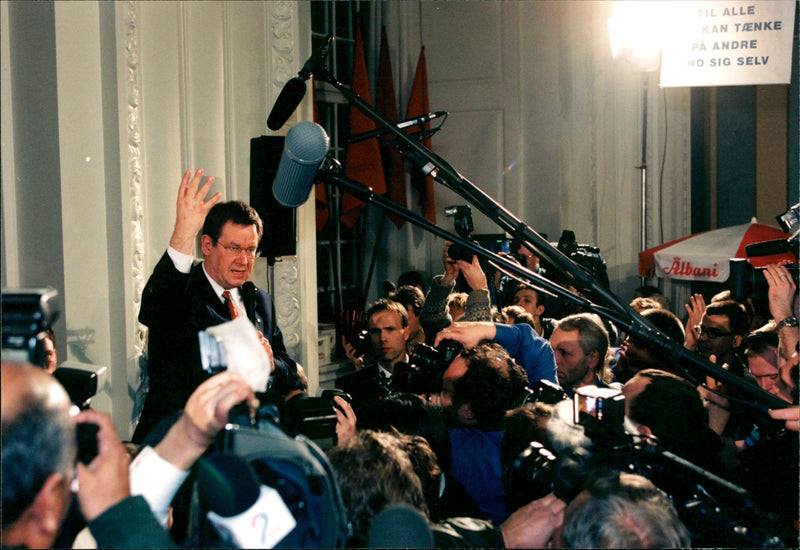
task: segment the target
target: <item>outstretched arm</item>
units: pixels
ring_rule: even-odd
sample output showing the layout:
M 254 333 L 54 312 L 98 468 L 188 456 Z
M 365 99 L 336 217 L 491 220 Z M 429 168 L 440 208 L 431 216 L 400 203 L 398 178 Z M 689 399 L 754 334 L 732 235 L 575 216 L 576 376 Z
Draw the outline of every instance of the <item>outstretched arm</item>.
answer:
M 438 333 L 435 340 L 435 345 L 438 346 L 441 341 L 446 339 L 458 341 L 466 348 L 471 348 L 476 346 L 481 342 L 485 340 L 493 340 L 496 333 L 496 328 L 494 323 L 488 322 L 457 322 L 452 324 Z
M 252 408 L 258 408 L 258 402 L 252 389 L 244 379 L 237 375 L 225 371 L 204 381 L 192 394 L 187 402 L 181 417 L 172 427 L 164 438 L 156 447 L 156 452 L 174 466 L 182 470 L 188 470 L 213 442 L 216 435 L 228 421 L 228 414 L 235 405 L 245 402 Z

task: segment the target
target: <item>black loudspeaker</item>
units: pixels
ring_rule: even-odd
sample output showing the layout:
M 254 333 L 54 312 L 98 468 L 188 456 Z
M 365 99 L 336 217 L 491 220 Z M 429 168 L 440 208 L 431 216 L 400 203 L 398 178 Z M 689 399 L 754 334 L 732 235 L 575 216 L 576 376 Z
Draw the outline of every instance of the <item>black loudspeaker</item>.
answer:
M 284 146 L 285 137 L 281 136 L 261 136 L 251 139 L 250 172 L 250 205 L 257 211 L 263 222 L 264 230 L 259 247 L 260 255 L 273 260 L 277 257 L 296 255 L 296 209 L 282 206 L 274 197 L 272 190 L 275 177 Z

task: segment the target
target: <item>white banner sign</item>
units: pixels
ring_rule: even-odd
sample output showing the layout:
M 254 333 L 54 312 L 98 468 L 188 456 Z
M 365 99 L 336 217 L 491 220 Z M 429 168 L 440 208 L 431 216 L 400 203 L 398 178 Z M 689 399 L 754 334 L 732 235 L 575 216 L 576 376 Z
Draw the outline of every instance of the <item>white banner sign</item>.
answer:
M 752 0 L 748 2 L 723 1 L 677 2 L 666 3 L 673 32 L 669 33 L 663 47 L 661 81 L 662 87 L 774 84 L 789 84 L 791 72 L 792 38 L 795 7 L 795 0 Z

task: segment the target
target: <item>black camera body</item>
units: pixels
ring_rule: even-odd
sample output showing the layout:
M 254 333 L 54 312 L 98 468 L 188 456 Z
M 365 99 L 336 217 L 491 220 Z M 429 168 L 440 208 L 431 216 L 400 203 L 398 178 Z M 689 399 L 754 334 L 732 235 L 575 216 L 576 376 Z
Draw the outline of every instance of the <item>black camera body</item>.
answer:
M 77 460 L 82 463 L 87 465 L 91 463 L 98 454 L 98 444 L 97 435 L 99 431 L 99 425 L 89 422 L 76 423 L 76 436 Z
M 473 218 L 472 220 L 471 209 L 468 205 L 453 205 L 445 208 L 445 216 L 454 218 L 454 227 L 456 231 L 462 238 L 471 240 L 471 235 L 474 229 Z M 462 260 L 471 263 L 474 253 L 461 244 L 453 242 L 448 249 L 448 257 L 454 261 Z
M 414 346 L 408 363 L 399 363 L 395 365 L 392 377 L 392 391 L 397 392 L 407 392 L 422 395 L 439 394 L 442 389 L 442 377 L 445 371 L 452 362 L 462 351 L 463 347 L 460 343 L 453 340 L 443 340 L 436 348 L 423 344 L 418 344 Z
M 591 245 L 577 243 L 574 232 L 570 230 L 563 230 L 556 248 L 599 281 L 604 288 L 609 288 L 610 284 L 607 272 L 607 268 L 605 260 L 601 257 L 599 248 Z M 555 282 L 560 282 L 551 278 L 552 271 L 548 271 L 548 277 Z
M 26 362 L 43 367 L 45 362 L 44 341 L 45 334 L 59 316 L 58 296 L 58 290 L 49 288 L 19 289 L 3 289 L 2 294 L 2 351 L 3 359 Z
M 728 287 L 731 291 L 731 297 L 738 301 L 742 301 L 751 296 L 756 295 L 766 295 L 768 291 L 769 287 L 764 274 L 765 268 L 756 268 L 746 258 L 731 258 L 729 261 L 730 268 L 728 282 Z M 798 280 L 798 264 L 784 264 L 795 282 Z
M 452 260 L 456 261 L 461 260 L 471 263 L 474 253 L 463 245 L 453 242 L 448 248 L 448 257 Z
M 322 448 L 326 449 L 336 444 L 337 440 L 336 431 L 337 418 L 336 409 L 340 408 L 335 402 L 333 398 L 337 395 L 352 403 L 352 397 L 342 390 L 324 390 L 319 398 L 305 395 L 296 396 L 279 407 L 280 423 L 281 428 L 290 436 L 301 434 L 306 436 Z

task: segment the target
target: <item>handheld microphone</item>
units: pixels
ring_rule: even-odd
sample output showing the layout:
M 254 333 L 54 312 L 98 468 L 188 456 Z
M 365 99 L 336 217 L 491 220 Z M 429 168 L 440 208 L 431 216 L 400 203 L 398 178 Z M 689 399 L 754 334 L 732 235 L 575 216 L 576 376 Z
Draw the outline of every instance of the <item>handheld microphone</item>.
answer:
M 247 317 L 256 326 L 256 321 L 255 308 L 257 296 L 257 291 L 255 285 L 251 281 L 247 281 L 242 285 L 241 290 L 242 297 Z
M 267 119 L 267 126 L 274 131 L 279 130 L 288 120 L 303 100 L 306 92 L 306 81 L 323 66 L 331 43 L 333 39 L 331 34 L 314 55 L 310 57 L 296 76 L 287 81 L 277 99 Z
M 436 112 L 428 113 L 415 118 L 400 122 L 395 126 L 399 129 L 404 129 L 410 127 L 424 124 L 434 119 L 446 116 L 450 113 L 443 111 L 438 111 Z M 353 144 L 388 132 L 382 129 L 377 129 L 372 131 L 357 134 L 347 139 L 347 144 Z
M 303 121 L 292 127 L 287 134 L 282 154 L 272 188 L 274 197 L 281 205 L 291 208 L 299 206 L 305 202 L 313 185 L 316 174 L 328 150 L 329 138 L 322 127 L 312 122 Z
M 208 510 L 207 518 L 225 542 L 241 548 L 272 548 L 294 529 L 296 521 L 277 491 L 261 484 L 250 463 L 237 455 L 229 454 L 214 454 L 199 460 L 197 484 L 199 500 L 204 509 Z

